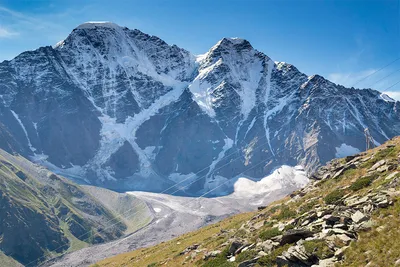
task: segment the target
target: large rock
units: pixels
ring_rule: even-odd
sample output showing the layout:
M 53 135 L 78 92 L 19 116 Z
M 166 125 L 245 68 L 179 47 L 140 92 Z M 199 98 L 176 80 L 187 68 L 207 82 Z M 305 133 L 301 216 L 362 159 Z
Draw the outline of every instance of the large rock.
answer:
M 305 239 L 314 235 L 314 232 L 308 230 L 302 229 L 292 229 L 285 232 L 284 233 L 280 242 L 281 245 L 294 243 L 298 241 L 298 240 Z

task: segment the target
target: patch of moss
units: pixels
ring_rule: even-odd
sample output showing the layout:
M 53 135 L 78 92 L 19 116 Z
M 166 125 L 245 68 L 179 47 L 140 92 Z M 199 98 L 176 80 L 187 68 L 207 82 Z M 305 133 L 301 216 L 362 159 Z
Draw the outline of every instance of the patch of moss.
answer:
M 282 255 L 282 253 L 288 249 L 291 245 L 290 244 L 286 244 L 286 245 L 279 247 L 271 252 L 270 254 L 262 257 L 257 261 L 257 264 L 260 266 L 275 266 L 276 264 L 276 260 L 278 256 Z
M 333 256 L 334 254 L 333 252 L 328 246 L 324 240 L 310 240 L 304 242 L 303 245 L 307 254 L 316 256 L 319 259 L 325 259 Z
M 345 194 L 346 193 L 342 190 L 337 190 L 333 191 L 326 196 L 325 196 L 324 200 L 326 204 L 337 204 Z
M 247 250 L 241 253 L 236 256 L 235 260 L 237 263 L 241 263 L 241 262 L 255 258 L 257 256 L 257 252 L 254 250 Z
M 227 248 L 225 248 L 217 257 L 209 259 L 201 266 L 206 267 L 220 267 L 218 266 L 225 267 L 234 267 L 235 265 L 234 263 L 230 262 L 227 261 L 227 256 L 229 253 L 229 249 Z
M 302 205 L 301 207 L 300 205 L 299 212 L 301 214 L 303 214 L 313 209 L 316 204 L 317 206 L 318 202 L 317 200 L 312 200 L 314 201 L 311 201 Z
M 259 235 L 259 236 L 263 241 L 264 239 L 264 241 L 274 237 L 282 234 L 282 233 L 279 229 L 275 227 L 276 228 L 272 228 L 262 231 Z
M 287 231 L 295 228 L 295 226 L 291 224 L 289 224 L 285 226 L 284 231 Z
M 289 219 L 297 215 L 297 213 L 293 210 L 291 210 L 288 206 L 284 205 L 282 205 L 282 206 L 279 213 L 278 214 L 273 216 L 273 219 L 276 219 L 280 221 L 280 220 L 284 220 Z
M 361 177 L 356 180 L 349 188 L 353 191 L 357 191 L 361 189 L 369 186 L 374 181 L 375 177 L 376 176 L 367 176 L 365 177 Z

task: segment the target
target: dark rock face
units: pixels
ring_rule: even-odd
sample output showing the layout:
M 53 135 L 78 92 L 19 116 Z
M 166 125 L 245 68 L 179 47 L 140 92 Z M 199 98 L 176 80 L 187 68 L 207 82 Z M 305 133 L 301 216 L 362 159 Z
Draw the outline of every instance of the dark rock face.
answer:
M 105 167 L 109 166 L 113 170 L 115 178 L 122 178 L 127 177 L 132 175 L 139 170 L 139 162 L 138 157 L 129 142 L 125 141 L 123 145 L 118 149 L 118 151 L 111 155 L 107 162 Z
M 254 49 L 247 40 L 224 38 L 204 55 L 196 58 L 185 50 L 168 44 L 156 37 L 108 23 L 88 23 L 79 26 L 63 41 L 54 47 L 44 47 L 37 50 L 23 53 L 11 61 L 0 62 L 0 147 L 11 152 L 17 152 L 45 165 L 66 176 L 113 189 L 161 191 L 174 183 L 189 180 L 181 190 L 191 194 L 200 194 L 241 175 L 262 178 L 279 165 L 301 165 L 310 171 L 337 156 L 345 156 L 365 149 L 364 128 L 368 127 L 377 145 L 400 133 L 400 120 L 397 102 L 382 97 L 378 91 L 348 88 L 332 83 L 318 75 L 308 77 L 290 64 L 272 61 L 269 57 Z M 232 190 L 227 183 L 217 194 Z

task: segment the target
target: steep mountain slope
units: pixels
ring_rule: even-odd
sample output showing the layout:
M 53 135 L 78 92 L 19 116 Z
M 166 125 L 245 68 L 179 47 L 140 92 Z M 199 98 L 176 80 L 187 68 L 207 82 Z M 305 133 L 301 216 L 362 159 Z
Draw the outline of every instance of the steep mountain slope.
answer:
M 265 207 L 260 207 L 258 212 L 245 213 L 231 217 L 222 221 L 156 246 L 127 253 L 100 262 L 92 266 L 202 266 L 206 267 L 217 266 L 290 266 L 397 266 L 400 261 L 400 239 L 399 230 L 400 202 L 400 169 L 399 165 L 400 149 L 400 138 L 396 137 L 380 147 L 352 156 L 331 161 L 325 166 L 319 168 L 308 185 L 285 198 Z
M 16 151 L 68 177 L 87 183 L 124 191 L 132 190 L 161 191 L 183 181 L 179 194 L 201 194 L 225 182 L 214 194 L 219 195 L 233 190 L 234 180 L 241 174 L 260 179 L 282 164 L 301 165 L 310 171 L 329 160 L 364 148 L 364 128 L 368 127 L 377 145 L 400 133 L 398 103 L 374 90 L 358 90 L 337 85 L 317 75 L 308 77 L 289 64 L 272 61 L 269 57 L 253 48 L 248 41 L 236 38 L 224 38 L 205 54 L 197 57 L 174 45 L 170 46 L 157 37 L 109 23 L 86 23 L 79 26 L 64 40 L 53 47 L 45 47 L 23 53 L 12 60 L 0 63 L 0 135 L 8 137 L 0 145 L 3 149 Z
M 25 265 L 36 266 L 50 256 L 52 257 L 64 251 L 72 251 L 94 244 L 112 240 L 143 227 L 152 219 L 146 205 L 141 201 L 129 195 L 123 196 L 113 192 L 102 192 L 101 198 L 96 199 L 93 192 L 91 194 L 85 189 L 74 184 L 67 179 L 58 176 L 41 167 L 35 165 L 20 156 L 13 156 L 0 149 L 0 246 L 1 258 L 0 263 L 5 262 L 5 257 L 11 258 Z M 111 197 L 125 199 L 125 207 L 137 207 L 130 212 L 125 212 L 123 216 L 113 207 L 112 203 L 107 206 L 102 204 L 98 199 L 110 199 Z M 139 219 L 127 219 L 134 213 Z

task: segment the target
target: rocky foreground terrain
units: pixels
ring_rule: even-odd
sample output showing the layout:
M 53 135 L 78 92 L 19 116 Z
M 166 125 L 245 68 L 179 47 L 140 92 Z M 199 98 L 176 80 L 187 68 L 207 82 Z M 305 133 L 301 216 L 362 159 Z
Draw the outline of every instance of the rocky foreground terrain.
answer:
M 312 181 L 304 188 L 293 193 L 287 197 L 266 207 L 259 207 L 259 211 L 234 216 L 220 222 L 153 247 L 135 251 L 99 262 L 95 266 L 236 266 L 244 267 L 251 266 L 400 266 L 400 169 L 399 165 L 400 155 L 400 138 L 396 137 L 380 147 L 352 156 L 334 160 L 317 170 L 312 177 Z

